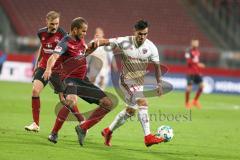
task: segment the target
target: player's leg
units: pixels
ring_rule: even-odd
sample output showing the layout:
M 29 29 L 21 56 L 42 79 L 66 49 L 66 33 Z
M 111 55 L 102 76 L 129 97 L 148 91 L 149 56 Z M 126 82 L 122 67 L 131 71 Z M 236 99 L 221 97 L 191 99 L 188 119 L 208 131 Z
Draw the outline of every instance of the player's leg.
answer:
M 200 75 L 196 75 L 195 79 L 195 83 L 198 84 L 198 89 L 192 103 L 193 105 L 200 109 L 201 107 L 201 105 L 199 101 L 199 97 L 201 96 L 204 86 L 203 84 L 202 77 Z
M 71 107 L 76 106 L 77 102 L 77 88 L 74 84 L 74 79 L 68 78 L 65 83 L 66 83 L 66 88 L 65 92 L 66 96 L 66 100 L 62 103 L 63 105 L 63 106 L 60 110 L 55 121 L 55 123 L 51 133 L 48 138 L 48 140 L 54 143 L 57 143 L 58 133 L 66 119 L 67 119 L 68 115 L 71 110 Z M 55 90 L 60 91 L 62 91 L 62 89 L 58 89 L 60 88 L 55 86 L 57 85 L 55 84 L 54 86 L 56 87 L 55 89 Z M 52 80 L 51 80 L 53 82 L 57 82 Z
M 120 81 L 120 88 L 123 93 L 123 94 L 125 97 L 125 101 L 127 105 L 127 108 L 123 110 L 119 113 L 118 113 L 113 121 L 109 126 L 110 127 L 105 128 L 102 132 L 102 136 L 103 136 L 105 141 L 104 144 L 108 146 L 111 146 L 111 143 L 110 143 L 113 131 L 115 130 L 124 124 L 128 118 L 134 115 L 138 107 L 136 101 L 135 96 L 135 92 L 133 91 L 137 91 L 137 88 L 132 87 L 130 86 L 134 86 L 129 82 L 129 84 L 125 83 L 125 81 Z
M 89 91 L 89 93 L 87 93 L 83 94 L 82 90 L 80 88 L 80 92 L 77 92 L 81 94 L 80 97 L 89 103 L 94 103 L 99 105 L 91 114 L 85 122 L 80 125 L 81 128 L 86 131 L 100 121 L 105 115 L 111 111 L 113 107 L 113 103 L 111 99 L 101 90 L 97 87 L 92 84 L 86 85 Z
M 78 96 L 80 97 L 89 103 L 94 103 L 99 105 L 91 114 L 86 121 L 85 121 L 80 125 L 76 126 L 75 129 L 78 135 L 80 145 L 83 145 L 83 143 L 87 130 L 89 129 L 100 121 L 106 114 L 110 112 L 113 106 L 113 104 L 112 100 L 108 97 L 106 95 L 102 90 L 94 85 L 87 80 L 89 79 L 85 79 L 84 81 L 79 80 L 78 86 L 79 84 L 78 92 Z
M 104 97 L 100 99 L 100 101 L 99 106 L 93 111 L 89 118 L 80 125 L 76 126 L 75 128 L 78 135 L 79 142 L 82 147 L 84 140 L 84 139 L 86 135 L 88 129 L 89 129 L 98 123 L 106 114 L 110 112 L 113 106 L 113 103 L 110 98 L 106 97 Z
M 109 126 L 110 127 L 105 128 L 101 133 L 104 138 L 105 142 L 103 143 L 107 146 L 111 146 L 111 142 L 112 134 L 115 130 L 124 124 L 128 118 L 129 118 L 135 114 L 136 109 L 133 108 L 128 106 L 127 108 L 118 113 L 113 121 Z
M 150 145 L 157 144 L 163 142 L 164 142 L 164 140 L 163 138 L 159 138 L 152 134 L 151 133 L 150 128 L 150 124 L 148 112 L 148 106 L 147 102 L 145 98 L 140 98 L 137 100 L 138 110 L 139 108 L 138 114 L 138 118 L 142 126 L 144 133 L 144 142 L 147 147 L 152 146 Z
M 119 113 L 115 118 L 113 122 L 110 124 L 109 129 L 112 133 L 114 131 L 125 123 L 127 119 L 133 116 L 134 116 L 135 112 L 136 112 L 136 108 L 133 108 L 128 106 L 128 107 L 120 112 Z
M 190 109 L 192 107 L 190 101 L 190 94 L 192 90 L 193 77 L 190 75 L 188 75 L 187 78 L 187 85 L 185 93 L 185 105 L 186 109 Z
M 39 125 L 40 107 L 40 98 L 39 96 L 44 87 L 48 82 L 43 80 L 42 76 L 44 72 L 44 69 L 40 68 L 38 68 L 35 73 L 33 82 L 32 93 L 32 109 L 33 123 L 27 126 L 25 126 L 25 129 L 29 131 L 34 131 L 38 132 L 40 129 Z
M 145 137 L 146 136 L 150 134 L 150 126 L 148 112 L 148 106 L 147 102 L 145 98 L 139 98 L 137 101 L 139 111 L 138 112 L 138 118 L 141 123 L 144 133 Z
M 70 108 L 71 113 L 75 116 L 79 123 L 83 122 L 85 119 L 85 118 L 80 112 L 77 106 L 77 104 L 75 105 L 74 106 Z
M 66 87 L 60 77 L 58 73 L 57 72 L 53 72 L 50 78 L 50 83 L 49 83 L 52 87 L 54 89 L 55 93 L 58 93 L 59 94 L 59 98 L 60 102 L 65 103 L 64 101 L 65 101 L 64 93 L 63 92 L 65 91 Z M 84 119 L 83 115 L 80 113 L 77 107 L 77 105 L 70 107 L 71 114 L 72 112 L 79 122 L 83 121 Z M 63 110 L 65 109 L 63 108 L 62 108 Z
M 67 119 L 68 116 L 72 106 L 76 106 L 77 102 L 77 97 L 78 99 L 77 95 L 73 94 L 69 94 L 68 96 L 67 94 L 65 105 L 63 105 L 63 106 L 60 110 L 55 121 L 55 123 L 50 135 L 49 134 L 48 140 L 54 143 L 57 143 L 58 135 L 58 133 L 66 119 Z

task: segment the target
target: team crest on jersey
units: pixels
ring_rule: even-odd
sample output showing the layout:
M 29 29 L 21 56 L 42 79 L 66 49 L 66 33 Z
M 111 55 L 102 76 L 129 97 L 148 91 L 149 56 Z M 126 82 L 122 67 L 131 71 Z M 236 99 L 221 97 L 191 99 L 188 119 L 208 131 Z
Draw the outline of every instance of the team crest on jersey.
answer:
M 62 51 L 62 47 L 58 46 L 56 46 L 55 49 L 56 52 L 61 52 Z
M 142 49 L 142 53 L 145 54 L 147 53 L 147 49 L 143 48 L 145 49 Z
M 47 43 L 46 46 L 48 48 L 52 48 L 52 44 Z
M 42 37 L 42 41 L 46 40 L 45 39 L 45 37 Z

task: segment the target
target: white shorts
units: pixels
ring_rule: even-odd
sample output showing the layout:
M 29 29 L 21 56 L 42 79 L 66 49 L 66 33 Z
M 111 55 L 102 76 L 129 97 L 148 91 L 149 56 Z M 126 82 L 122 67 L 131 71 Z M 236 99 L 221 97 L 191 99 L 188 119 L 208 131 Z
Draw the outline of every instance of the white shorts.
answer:
M 120 82 L 119 84 L 120 88 L 123 93 L 125 99 L 125 103 L 131 108 L 136 109 L 138 109 L 137 100 L 141 98 L 144 98 L 143 91 L 143 85 L 140 85 L 135 82 L 136 81 L 129 79 L 131 80 L 121 79 L 120 77 Z

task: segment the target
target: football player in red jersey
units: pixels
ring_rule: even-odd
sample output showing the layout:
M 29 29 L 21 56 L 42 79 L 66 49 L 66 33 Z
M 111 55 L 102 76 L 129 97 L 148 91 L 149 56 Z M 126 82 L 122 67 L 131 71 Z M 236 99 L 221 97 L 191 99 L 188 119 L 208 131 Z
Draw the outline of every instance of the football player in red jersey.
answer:
M 58 43 L 66 34 L 66 33 L 63 29 L 59 27 L 60 15 L 57 11 L 51 11 L 47 13 L 46 18 L 46 27 L 39 29 L 38 34 L 37 34 L 40 40 L 41 45 L 38 52 L 37 60 L 36 64 L 34 68 L 33 87 L 32 88 L 32 109 L 33 123 L 25 127 L 26 130 L 31 131 L 38 132 L 40 129 L 39 125 L 40 105 L 40 98 L 39 96 L 44 87 L 48 84 L 48 80 L 44 80 L 42 76 L 43 76 L 44 71 L 45 71 L 48 58 L 52 55 L 54 49 Z M 57 74 L 54 76 L 51 81 L 51 78 L 50 80 L 53 84 L 57 84 L 57 87 L 54 87 L 55 91 L 58 92 L 62 92 L 63 88 L 62 88 L 60 79 L 59 79 Z M 76 107 L 76 105 L 74 108 L 75 112 L 79 113 Z
M 82 145 L 88 129 L 89 129 L 97 123 L 112 109 L 113 103 L 111 99 L 99 88 L 90 82 L 86 76 L 87 70 L 86 55 L 91 53 L 103 42 L 104 45 L 104 40 L 98 40 L 94 41 L 87 45 L 85 44 L 84 37 L 87 33 L 88 25 L 87 21 L 81 17 L 73 19 L 69 35 L 67 35 L 59 42 L 50 58 L 47 63 L 47 67 L 43 75 L 44 79 L 47 80 L 52 77 L 52 70 L 54 70 L 54 64 L 61 62 L 61 74 L 67 87 L 65 91 L 66 101 L 66 105 L 62 107 L 56 119 L 55 124 L 50 135 L 49 134 L 48 140 L 54 143 L 57 143 L 58 133 L 64 121 L 67 117 L 69 112 L 68 108 L 74 107 L 77 103 L 78 96 L 84 100 L 89 103 L 94 103 L 99 105 L 91 114 L 88 119 L 79 125 L 75 127 L 80 145 Z
M 192 106 L 193 105 L 197 107 L 197 108 L 201 108 L 201 106 L 198 100 L 203 90 L 203 82 L 201 72 L 201 68 L 203 68 L 206 66 L 202 63 L 200 63 L 200 52 L 198 48 L 199 46 L 199 40 L 192 40 L 191 43 L 191 48 L 187 49 L 185 56 L 187 63 L 187 84 L 185 96 L 185 107 L 189 110 Z M 192 103 L 189 101 L 190 93 L 192 90 L 192 85 L 194 84 L 198 85 L 198 89 Z

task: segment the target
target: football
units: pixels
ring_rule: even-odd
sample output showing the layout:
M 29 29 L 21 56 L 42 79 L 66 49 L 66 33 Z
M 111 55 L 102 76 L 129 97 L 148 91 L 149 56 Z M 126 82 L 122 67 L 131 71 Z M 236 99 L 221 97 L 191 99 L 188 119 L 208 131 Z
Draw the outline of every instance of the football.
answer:
M 170 126 L 164 125 L 160 126 L 157 130 L 157 134 L 155 134 L 159 137 L 160 137 L 164 138 L 166 142 L 167 142 L 171 141 L 174 135 L 173 130 Z

